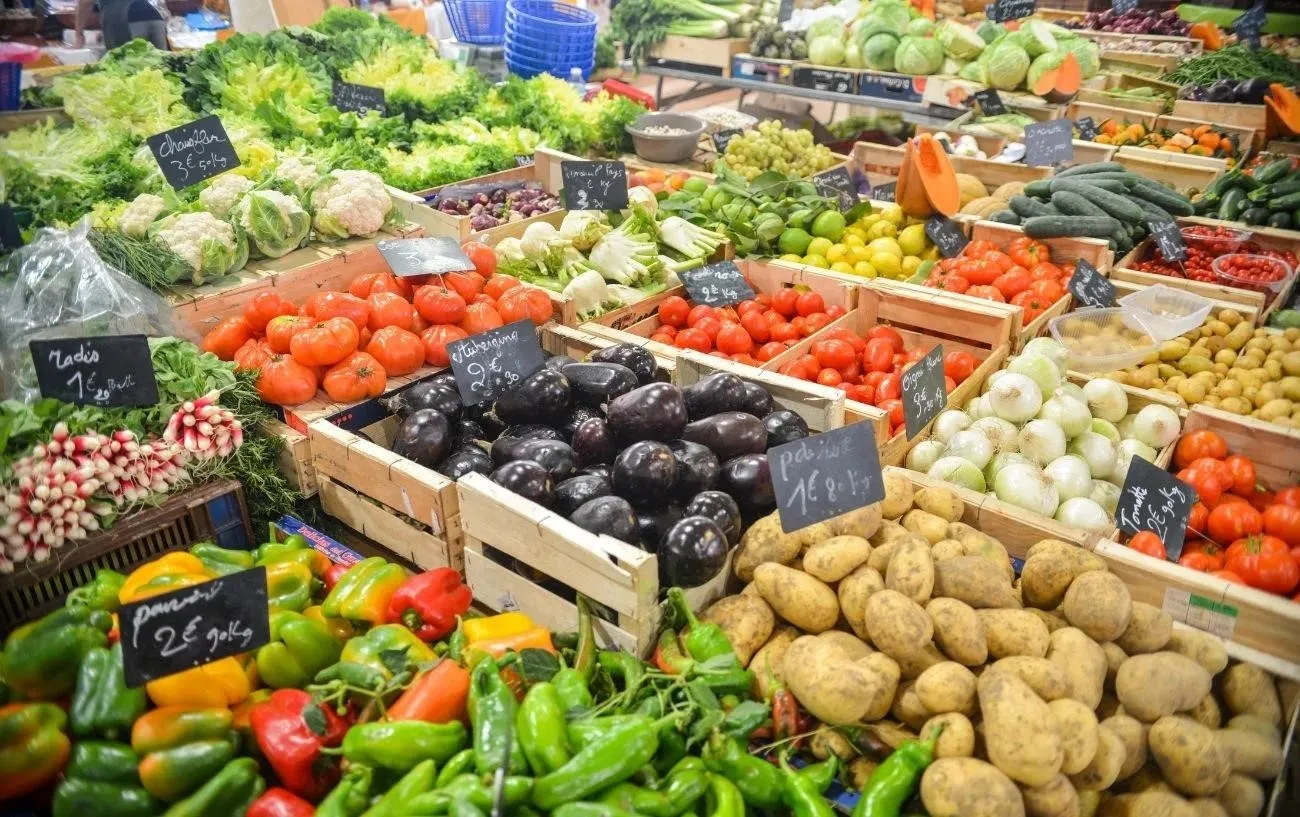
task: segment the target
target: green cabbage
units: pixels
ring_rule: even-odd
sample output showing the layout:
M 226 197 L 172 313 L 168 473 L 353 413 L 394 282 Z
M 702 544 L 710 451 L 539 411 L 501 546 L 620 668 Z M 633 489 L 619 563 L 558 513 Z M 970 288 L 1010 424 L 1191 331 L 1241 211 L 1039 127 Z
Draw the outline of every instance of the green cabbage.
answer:
M 983 85 L 988 85 L 988 80 L 983 61 L 976 60 L 971 62 L 960 68 L 957 74 L 959 78 Z
M 976 30 L 976 33 L 984 40 L 986 44 L 991 44 L 998 39 L 1001 35 L 1005 33 L 1005 29 L 1002 25 L 986 19 Z
M 858 29 L 857 37 L 861 43 L 879 32 L 887 32 L 899 37 L 906 32 L 911 20 L 910 6 L 898 0 L 877 0 L 871 7 L 869 12 L 863 19 Z
M 810 43 L 814 40 L 824 36 L 830 36 L 842 40 L 844 33 L 844 24 L 838 16 L 822 17 L 810 24 L 805 34 L 804 40 Z
M 1012 90 L 1020 86 L 1025 79 L 1030 65 L 1030 59 L 1025 49 L 1007 38 L 991 48 L 991 53 L 987 52 L 980 57 L 984 60 L 989 85 L 1000 90 Z
M 937 73 L 946 76 L 955 76 L 967 65 L 967 61 L 963 60 L 959 60 L 949 56 L 944 59 Z
M 819 65 L 836 66 L 843 64 L 845 57 L 845 47 L 842 41 L 836 36 L 821 36 L 809 41 L 808 58 L 809 62 Z
M 861 48 L 858 43 L 855 41 L 849 43 L 845 50 L 845 64 L 850 67 L 855 68 L 864 68 L 866 67 Z
M 1044 22 L 1037 20 L 1030 20 L 1024 24 L 1020 30 L 1011 35 L 1016 38 L 1017 44 L 1024 48 L 1032 59 L 1057 49 L 1057 42 Z
M 895 52 L 899 44 L 899 38 L 890 33 L 882 32 L 874 35 L 864 42 L 862 50 L 863 59 L 868 68 L 885 71 L 893 71 L 895 67 Z
M 920 76 L 935 73 L 943 63 L 944 51 L 938 40 L 932 38 L 905 36 L 900 41 L 894 55 L 895 69 L 902 73 Z
M 1081 78 L 1085 80 L 1095 76 L 1100 69 L 1100 62 L 1099 49 L 1096 43 L 1086 38 L 1075 37 L 1067 39 L 1058 39 L 1058 49 L 1073 53 L 1079 65 Z
M 933 33 L 935 27 L 933 21 L 923 17 L 919 17 L 911 20 L 906 29 L 906 34 L 910 36 L 920 37 L 929 35 Z
M 957 59 L 968 60 L 977 57 L 983 50 L 986 44 L 983 39 L 968 27 L 953 20 L 946 20 L 938 27 L 937 36 L 940 43 L 948 55 Z

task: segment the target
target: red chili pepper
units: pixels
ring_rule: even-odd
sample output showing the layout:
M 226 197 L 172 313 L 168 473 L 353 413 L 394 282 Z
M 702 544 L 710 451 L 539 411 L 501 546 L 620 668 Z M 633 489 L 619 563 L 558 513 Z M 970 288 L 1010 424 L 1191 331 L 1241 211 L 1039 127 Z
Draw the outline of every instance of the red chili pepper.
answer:
M 273 693 L 266 701 L 255 706 L 249 714 L 250 722 L 260 750 L 286 789 L 309 800 L 319 800 L 339 779 L 339 765 L 321 753 L 322 748 L 338 746 L 349 728 L 348 722 L 336 715 L 331 707 L 315 705 L 311 695 L 303 690 L 281 689 Z
M 247 812 L 245 817 L 312 817 L 316 811 L 314 805 L 284 788 L 274 787 L 269 789 L 252 803 Z
M 458 572 L 451 568 L 438 568 L 411 577 L 399 587 L 389 601 L 386 619 L 389 623 L 403 624 L 425 642 L 431 643 L 444 637 L 454 630 L 457 617 L 468 610 L 472 602 L 472 592 L 462 581 Z

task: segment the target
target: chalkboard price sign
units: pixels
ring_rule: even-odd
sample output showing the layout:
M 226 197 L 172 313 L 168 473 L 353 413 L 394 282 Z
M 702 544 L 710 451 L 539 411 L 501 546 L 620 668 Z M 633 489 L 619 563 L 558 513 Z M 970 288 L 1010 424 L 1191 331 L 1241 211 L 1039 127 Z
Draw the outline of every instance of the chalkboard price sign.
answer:
M 694 270 L 682 271 L 679 275 L 692 301 L 709 306 L 721 307 L 730 306 L 754 297 L 754 292 L 735 263 L 729 260 L 714 263 Z
M 441 274 L 473 270 L 474 265 L 456 241 L 448 236 L 404 239 L 385 239 L 375 243 L 394 275 L 401 277 L 428 274 Z
M 1149 531 L 1156 533 L 1164 544 L 1168 558 L 1176 561 L 1181 554 L 1187 523 L 1193 506 L 1198 498 L 1194 489 L 1171 474 L 1139 457 L 1133 456 L 1119 497 L 1116 513 L 1118 527 L 1130 533 Z
M 544 356 L 537 337 L 535 328 L 530 320 L 526 319 L 447 344 L 447 350 L 457 386 L 465 405 L 474 405 L 495 399 L 543 366 Z
M 791 18 L 794 7 L 794 0 L 780 0 L 778 8 L 777 22 L 782 23 L 786 22 Z
M 1177 261 L 1185 260 L 1187 256 L 1187 248 L 1178 223 L 1168 221 L 1149 219 L 1147 223 L 1149 234 L 1156 239 L 1159 250 L 1166 260 Z
M 517 167 L 527 167 L 535 165 L 535 155 L 517 155 L 515 159 Z
M 1112 0 L 1111 7 L 1117 14 L 1123 14 L 1137 8 L 1139 4 L 1139 0 Z
M 267 578 L 266 567 L 257 567 L 122 606 L 119 612 L 126 684 L 134 686 L 223 658 L 254 650 L 270 642 Z
M 335 80 L 333 85 L 332 94 L 332 102 L 335 107 L 342 111 L 363 115 L 370 111 L 375 111 L 381 116 L 386 116 L 386 107 L 384 90 L 380 88 L 343 82 Z
M 1025 163 L 1030 166 L 1050 166 L 1072 161 L 1074 156 L 1073 141 L 1073 122 L 1068 119 L 1059 119 L 1046 122 L 1030 124 L 1025 127 L 1024 134 L 1026 152 Z
M 1068 289 L 1081 304 L 1088 307 L 1105 308 L 1114 306 L 1116 288 L 1108 279 L 1100 275 L 1090 263 L 1081 258 L 1077 260 L 1074 271 L 1068 283 Z
M 724 154 L 728 145 L 733 138 L 743 133 L 743 129 L 725 129 L 712 134 L 711 138 L 715 148 L 715 152 L 720 156 Z
M 103 407 L 152 406 L 158 402 L 159 396 L 147 337 L 142 334 L 42 340 L 31 340 L 29 346 L 42 396 L 76 404 Z
M 925 233 L 945 257 L 954 257 L 960 255 L 969 241 L 958 225 L 950 219 L 941 215 L 932 215 L 925 224 Z
M 1099 128 L 1091 116 L 1085 116 L 1075 121 L 1075 126 L 1079 129 L 1080 135 L 1080 139 L 1087 141 L 1092 141 L 1099 133 Z
M 995 89 L 984 89 L 974 93 L 971 98 L 978 106 L 982 115 L 987 116 L 995 116 L 1004 114 L 1008 112 L 999 95 Z
M 767 452 L 782 530 L 788 533 L 880 501 L 884 496 L 883 478 L 873 434 L 868 423 L 856 423 L 840 429 L 819 434 L 774 447 Z
M 9 204 L 0 204 L 0 249 L 11 250 L 17 249 L 23 246 L 23 240 L 16 219 L 15 213 Z
M 947 397 L 943 353 L 943 346 L 939 344 L 902 374 L 901 387 L 907 439 L 912 439 L 945 408 Z
M 996 0 L 985 7 L 987 18 L 998 23 L 1033 15 L 1036 10 L 1036 0 Z
M 837 198 L 841 210 L 848 210 L 858 203 L 858 197 L 857 188 L 848 170 L 843 167 L 836 167 L 813 176 L 812 180 L 819 193 L 825 196 Z
M 897 182 L 891 182 L 872 187 L 870 195 L 870 199 L 881 201 L 894 202 L 896 198 L 896 192 Z
M 239 166 L 240 161 L 219 118 L 215 114 L 147 138 L 147 143 L 168 183 L 175 189 L 182 189 Z
M 570 210 L 622 210 L 628 207 L 626 166 L 620 161 L 590 161 L 570 160 L 561 162 L 561 171 L 566 207 Z

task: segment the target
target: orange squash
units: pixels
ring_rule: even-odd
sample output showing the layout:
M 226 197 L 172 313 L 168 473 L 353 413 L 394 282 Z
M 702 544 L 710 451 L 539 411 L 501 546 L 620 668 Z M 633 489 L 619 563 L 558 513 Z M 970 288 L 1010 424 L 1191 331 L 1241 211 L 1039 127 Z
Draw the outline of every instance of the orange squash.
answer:
M 933 213 L 925 198 L 921 180 L 915 168 L 914 156 L 915 156 L 914 140 L 910 139 L 905 143 L 903 159 L 900 166 L 899 175 L 895 192 L 895 200 L 908 216 L 923 218 Z
M 1300 135 L 1300 97 L 1288 87 L 1279 83 L 1272 83 L 1269 88 L 1269 94 L 1265 98 L 1269 119 L 1274 119 L 1282 131 L 1291 135 Z
M 1051 103 L 1062 103 L 1076 96 L 1082 81 L 1081 72 L 1077 60 L 1073 54 L 1068 54 L 1055 69 L 1046 71 L 1039 75 L 1029 91 Z
M 954 216 L 961 206 L 959 185 L 947 154 L 942 145 L 931 134 L 923 134 L 916 138 L 916 148 L 912 157 L 916 175 L 919 176 L 925 199 L 931 209 L 947 216 Z
M 1203 21 L 1193 24 L 1190 28 L 1188 33 L 1189 37 L 1201 40 L 1206 51 L 1217 51 L 1223 47 L 1223 32 L 1214 22 Z

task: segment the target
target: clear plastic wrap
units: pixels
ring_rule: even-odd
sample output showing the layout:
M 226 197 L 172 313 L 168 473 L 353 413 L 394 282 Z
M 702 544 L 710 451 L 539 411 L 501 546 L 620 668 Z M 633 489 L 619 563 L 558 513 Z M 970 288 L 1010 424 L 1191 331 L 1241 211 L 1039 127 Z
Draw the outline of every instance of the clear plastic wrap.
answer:
M 41 229 L 32 243 L 10 254 L 0 269 L 0 278 L 7 282 L 0 292 L 0 389 L 6 398 L 32 402 L 40 397 L 29 348 L 30 340 L 142 333 L 149 336 L 180 336 L 171 317 L 171 306 L 153 292 L 99 259 L 87 237 L 88 227 L 84 223 L 69 230 Z

